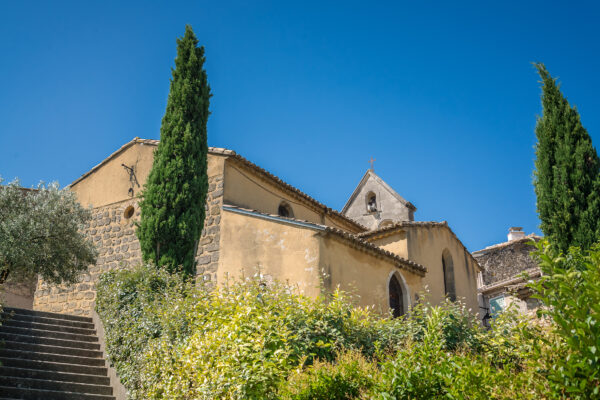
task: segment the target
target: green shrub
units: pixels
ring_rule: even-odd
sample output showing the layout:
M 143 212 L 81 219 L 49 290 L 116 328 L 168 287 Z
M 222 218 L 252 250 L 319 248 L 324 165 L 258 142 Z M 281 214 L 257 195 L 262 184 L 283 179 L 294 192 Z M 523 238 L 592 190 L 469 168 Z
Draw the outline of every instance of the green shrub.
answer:
M 362 354 L 356 351 L 346 351 L 337 356 L 335 363 L 316 361 L 311 367 L 291 373 L 287 381 L 281 387 L 279 395 L 282 400 L 340 400 L 365 398 L 374 386 L 380 374 L 376 364 L 372 361 L 367 360 Z
M 550 317 L 554 321 L 553 327 L 557 337 L 552 341 L 547 341 L 550 351 L 561 356 L 554 358 L 549 368 L 549 376 L 554 392 L 563 396 L 574 399 L 600 399 L 600 246 L 597 245 L 587 252 L 583 252 L 577 248 L 570 248 L 566 256 L 545 241 L 540 241 L 536 255 L 543 274 L 540 280 L 530 286 L 537 291 L 537 296 L 546 306 L 539 310 L 540 314 Z
M 512 365 L 497 366 L 494 359 L 484 352 L 478 351 L 479 345 L 474 349 L 469 347 L 469 342 L 463 342 L 459 345 L 447 343 L 455 336 L 444 334 L 448 331 L 444 326 L 447 322 L 452 311 L 441 307 L 430 307 L 428 313 L 422 316 L 425 325 L 420 342 L 410 342 L 393 357 L 381 364 L 382 374 L 380 382 L 371 394 L 371 398 L 386 399 L 486 399 L 535 399 L 544 398 L 536 381 L 543 381 L 543 377 L 537 374 L 535 369 L 516 368 Z M 488 333 L 480 331 L 478 341 L 486 341 Z
M 542 398 L 546 396 L 545 359 L 537 357 L 543 331 L 507 315 L 498 319 L 491 331 L 485 331 L 460 303 L 446 302 L 434 307 L 424 301 L 414 307 L 408 316 L 396 319 L 384 318 L 368 309 L 357 308 L 353 296 L 339 291 L 314 299 L 302 295 L 289 286 L 276 282 L 267 285 L 257 277 L 228 283 L 210 291 L 154 267 L 140 266 L 131 271 L 111 272 L 102 276 L 98 286 L 97 310 L 106 327 L 107 351 L 132 399 L 346 399 L 357 398 L 404 399 L 455 398 L 479 399 Z
M 355 350 L 370 358 L 382 349 L 397 348 L 403 337 L 403 325 L 396 321 L 392 323 L 369 311 L 355 306 L 353 297 L 340 291 L 317 299 L 306 298 L 288 286 L 276 282 L 267 286 L 256 277 L 226 285 L 210 292 L 153 267 L 142 266 L 131 271 L 110 272 L 102 277 L 98 285 L 97 310 L 106 327 L 109 359 L 115 366 L 123 383 L 129 390 L 132 398 L 273 398 L 280 382 L 284 381 L 291 370 L 312 364 L 314 360 L 333 361 L 342 349 Z
M 131 392 L 132 398 L 137 398 L 137 392 L 140 386 L 140 370 L 145 351 L 151 340 L 163 337 L 174 339 L 189 335 L 189 322 L 185 313 L 189 299 L 186 294 L 190 287 L 180 276 L 170 274 L 163 270 L 143 265 L 132 270 L 112 271 L 102 275 L 97 285 L 96 309 L 104 325 L 106 336 L 106 343 L 109 362 L 114 365 L 124 386 Z

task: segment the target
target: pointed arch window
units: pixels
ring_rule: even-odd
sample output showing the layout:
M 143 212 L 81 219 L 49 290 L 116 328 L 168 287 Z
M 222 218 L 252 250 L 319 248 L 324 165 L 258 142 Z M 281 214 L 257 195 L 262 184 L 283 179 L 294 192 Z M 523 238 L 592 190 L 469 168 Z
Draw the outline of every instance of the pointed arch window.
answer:
M 392 311 L 392 315 L 396 318 L 401 316 L 405 314 L 404 299 L 404 293 L 400 282 L 396 274 L 393 274 L 389 281 L 389 299 L 390 307 Z
M 451 301 L 455 301 L 456 299 L 455 279 L 454 274 L 453 261 L 450 252 L 446 248 L 442 255 L 442 264 L 444 283 L 444 293 Z

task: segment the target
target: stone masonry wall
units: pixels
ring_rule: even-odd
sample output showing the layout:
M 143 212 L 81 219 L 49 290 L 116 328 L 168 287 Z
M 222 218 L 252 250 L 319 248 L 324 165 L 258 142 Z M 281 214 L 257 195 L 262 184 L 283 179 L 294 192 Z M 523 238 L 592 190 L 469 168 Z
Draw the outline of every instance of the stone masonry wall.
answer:
M 517 242 L 496 248 L 483 253 L 474 252 L 474 256 L 478 262 L 484 269 L 482 276 L 484 285 L 488 285 L 516 277 L 521 273 L 527 270 L 537 267 L 537 263 L 529 254 L 535 247 L 528 241 L 517 241 Z
M 137 202 L 133 199 L 98 208 L 93 210 L 93 218 L 86 230 L 87 235 L 97 246 L 99 253 L 97 263 L 90 266 L 86 272 L 82 274 L 79 282 L 70 286 L 62 285 L 51 285 L 39 280 L 36 289 L 33 306 L 35 310 L 82 315 L 90 315 L 96 296 L 95 286 L 101 274 L 111 270 L 131 267 L 141 262 L 140 244 L 135 233 L 135 221 L 139 219 L 140 212 Z M 209 177 L 209 191 L 206 205 L 207 209 L 205 224 L 199 244 L 196 258 L 198 276 L 210 287 L 215 286 L 219 255 L 220 227 L 223 187 L 223 175 Z M 133 217 L 126 218 L 125 214 L 129 207 L 134 207 Z

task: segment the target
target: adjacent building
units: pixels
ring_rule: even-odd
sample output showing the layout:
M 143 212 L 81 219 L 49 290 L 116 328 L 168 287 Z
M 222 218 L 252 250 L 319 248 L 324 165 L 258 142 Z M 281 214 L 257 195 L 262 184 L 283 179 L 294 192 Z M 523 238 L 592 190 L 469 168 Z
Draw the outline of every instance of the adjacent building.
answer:
M 530 253 L 535 249 L 534 242 L 542 238 L 533 234 L 525 235 L 521 227 L 510 227 L 507 241 L 473 252 L 473 255 L 483 269 L 478 282 L 481 307 L 491 315 L 508 307 L 513 304 L 522 312 L 527 313 L 534 312 L 539 306 L 538 300 L 531 297 L 532 293 L 527 286 L 528 281 L 539 277 L 541 273 L 537 263 Z

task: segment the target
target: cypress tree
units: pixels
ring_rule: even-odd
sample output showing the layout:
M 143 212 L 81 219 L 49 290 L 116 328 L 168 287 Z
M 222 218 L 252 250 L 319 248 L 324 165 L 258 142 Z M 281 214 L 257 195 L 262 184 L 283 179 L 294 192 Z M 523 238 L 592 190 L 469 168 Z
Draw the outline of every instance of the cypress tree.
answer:
M 537 209 L 541 222 L 541 229 L 548 239 L 561 250 L 566 252 L 570 245 L 588 248 L 597 240 L 599 231 L 600 203 L 600 162 L 589 135 L 582 125 L 577 109 L 571 106 L 561 92 L 556 80 L 552 78 L 544 65 L 539 63 L 535 65 L 541 78 L 542 90 L 542 116 L 538 118 L 535 131 L 537 138 L 534 183 L 537 200 Z
M 180 270 L 189 275 L 195 274 L 195 253 L 204 223 L 206 197 L 208 189 L 207 166 L 207 133 L 206 126 L 209 115 L 210 90 L 203 65 L 205 60 L 203 47 L 198 47 L 198 41 L 191 27 L 187 24 L 183 38 L 177 38 L 177 54 L 170 84 L 170 88 L 165 115 L 162 120 L 160 142 L 154 156 L 153 165 L 144 189 L 140 203 L 141 217 L 137 232 L 144 261 L 153 262 L 159 266 L 165 266 L 172 272 Z

